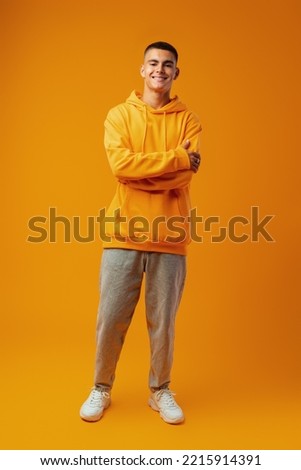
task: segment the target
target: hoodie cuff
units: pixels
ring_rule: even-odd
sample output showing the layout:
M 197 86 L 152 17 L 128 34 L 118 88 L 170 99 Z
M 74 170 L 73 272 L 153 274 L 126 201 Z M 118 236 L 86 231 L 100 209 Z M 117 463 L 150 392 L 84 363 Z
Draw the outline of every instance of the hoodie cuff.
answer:
M 176 153 L 178 165 L 178 170 L 190 169 L 191 164 L 190 163 L 190 159 L 186 150 L 182 147 L 178 147 L 176 150 Z

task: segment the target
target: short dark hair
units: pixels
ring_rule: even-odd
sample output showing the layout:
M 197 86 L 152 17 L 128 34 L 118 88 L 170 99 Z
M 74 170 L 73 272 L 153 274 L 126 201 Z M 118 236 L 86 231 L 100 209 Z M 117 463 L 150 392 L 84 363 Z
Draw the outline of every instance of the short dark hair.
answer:
M 166 50 L 172 52 L 174 55 L 177 63 L 178 59 L 178 53 L 174 46 L 166 42 L 160 41 L 149 44 L 144 51 L 144 57 L 150 49 L 157 49 Z

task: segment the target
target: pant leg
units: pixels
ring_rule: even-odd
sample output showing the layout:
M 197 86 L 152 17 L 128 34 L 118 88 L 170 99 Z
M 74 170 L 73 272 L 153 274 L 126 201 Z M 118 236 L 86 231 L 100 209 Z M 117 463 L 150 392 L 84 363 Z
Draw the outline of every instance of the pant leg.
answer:
M 186 257 L 181 255 L 168 254 L 164 253 L 148 253 L 147 261 L 145 270 L 146 274 L 146 311 L 147 321 L 151 350 L 151 362 L 149 376 L 149 387 L 153 390 L 169 385 L 171 369 L 173 360 L 175 325 L 176 314 L 182 295 L 186 274 Z
M 96 333 L 96 355 L 94 384 L 99 387 L 110 389 L 113 384 L 115 376 L 115 371 L 127 330 L 129 326 L 137 303 L 139 299 L 140 292 L 143 275 L 143 253 L 134 250 L 118 249 L 105 249 L 102 258 L 100 280 L 100 300 L 98 309 L 98 313 Z

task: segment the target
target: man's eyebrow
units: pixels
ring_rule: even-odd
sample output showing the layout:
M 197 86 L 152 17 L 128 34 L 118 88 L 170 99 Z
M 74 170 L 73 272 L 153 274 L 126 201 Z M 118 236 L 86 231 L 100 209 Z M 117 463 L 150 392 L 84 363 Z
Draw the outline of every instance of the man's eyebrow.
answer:
M 163 60 L 163 64 L 174 64 L 174 61 L 169 59 L 168 59 L 164 61 Z M 159 60 L 157 59 L 150 59 L 146 62 L 151 63 L 149 62 L 154 62 L 159 63 Z

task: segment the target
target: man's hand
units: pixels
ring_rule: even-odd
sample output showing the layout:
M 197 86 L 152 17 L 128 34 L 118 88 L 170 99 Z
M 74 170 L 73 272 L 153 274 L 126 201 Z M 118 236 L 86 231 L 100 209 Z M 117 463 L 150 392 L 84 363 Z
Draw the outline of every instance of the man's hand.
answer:
M 197 152 L 189 152 L 188 150 L 190 145 L 190 141 L 188 140 L 186 140 L 186 141 L 182 146 L 187 152 L 190 159 L 190 169 L 195 173 L 198 171 L 201 159 L 200 154 Z

